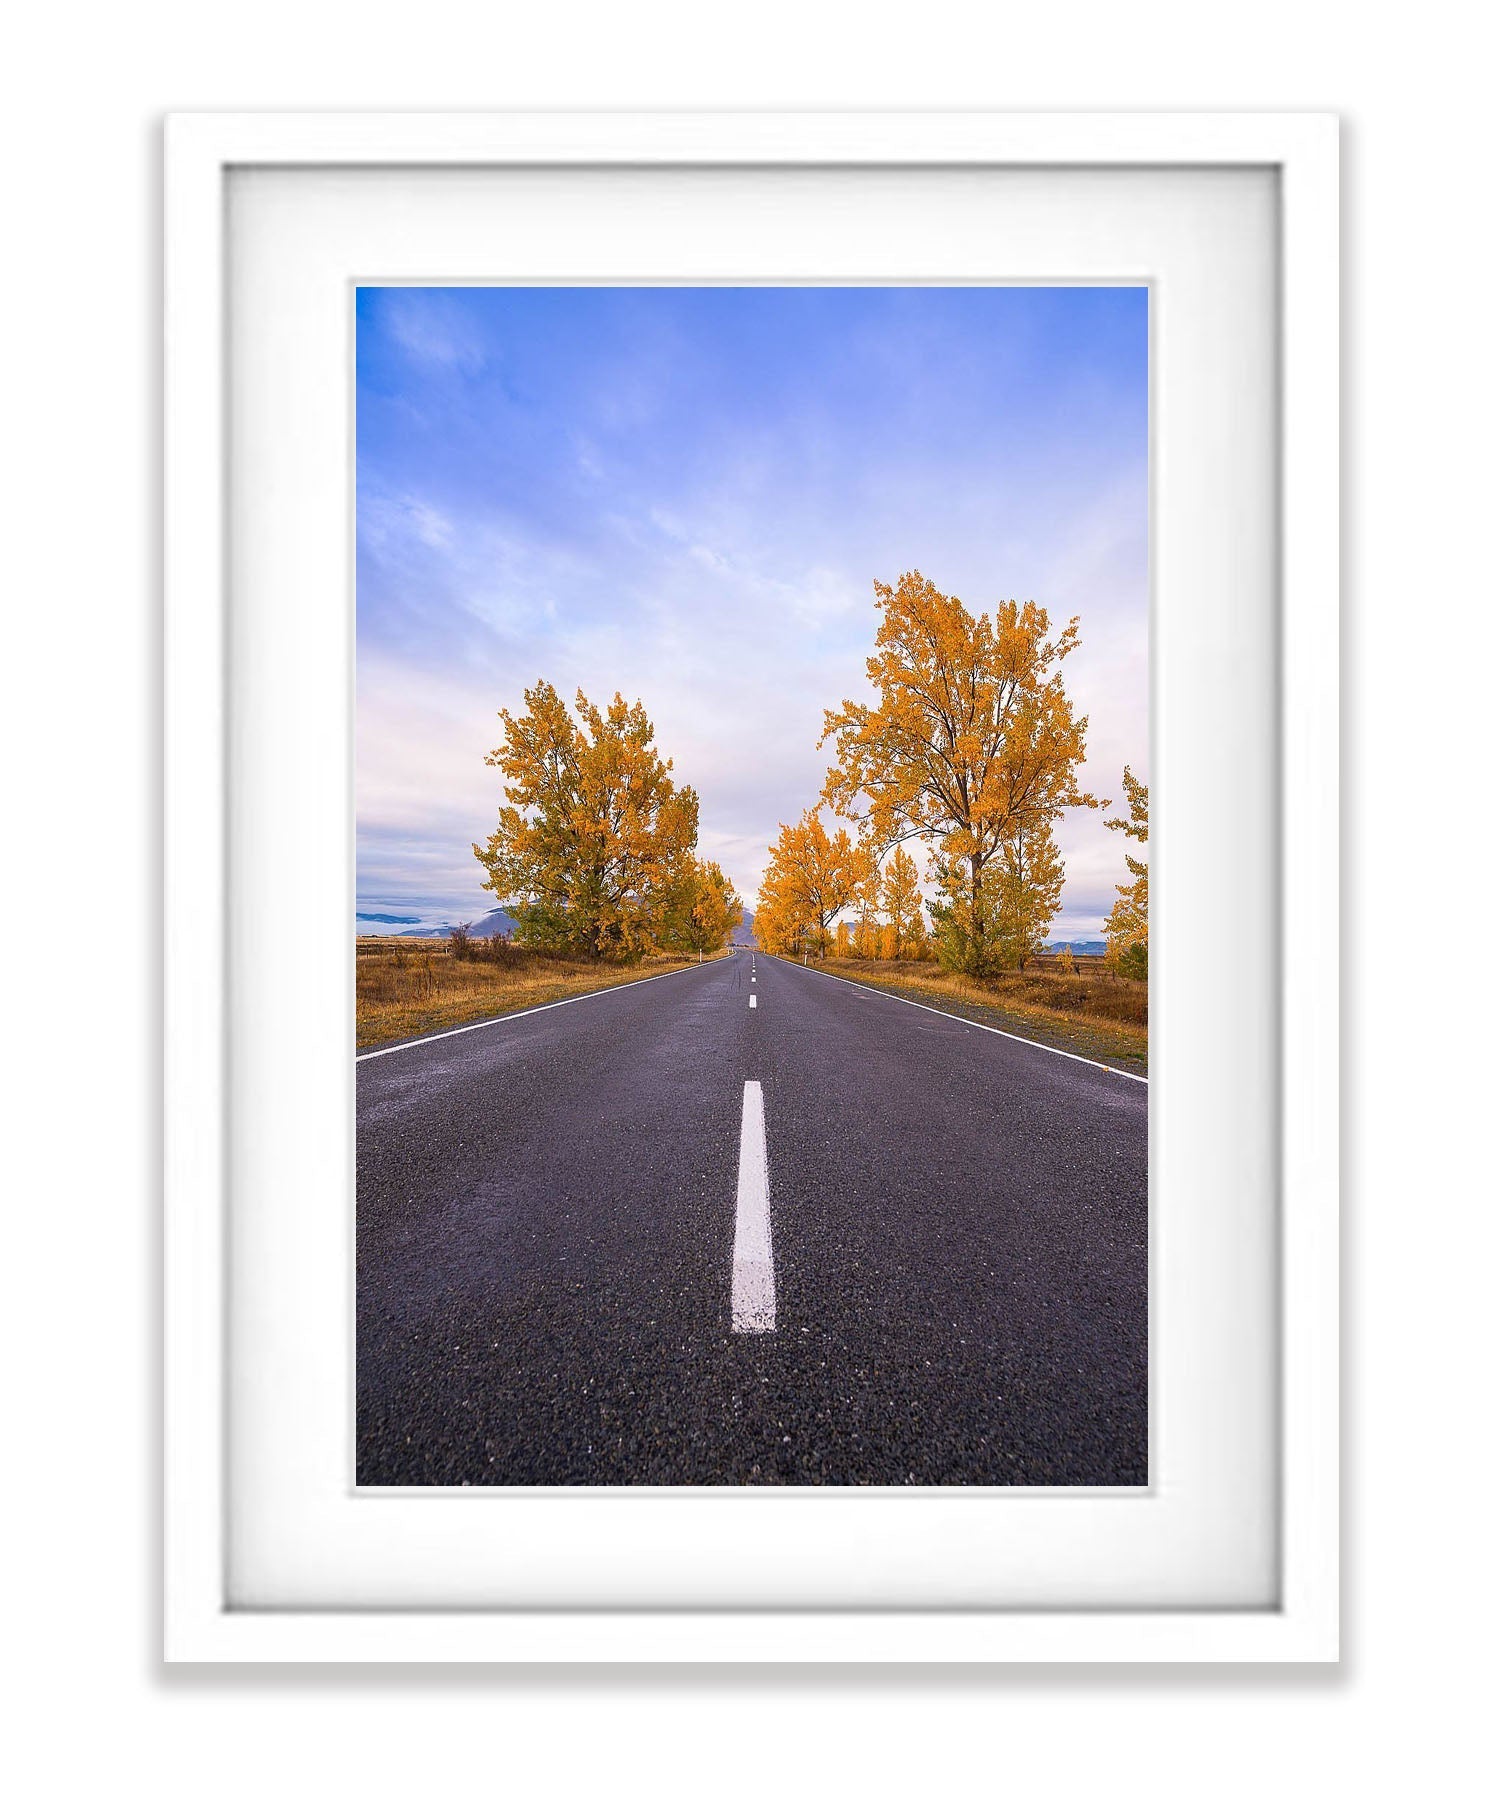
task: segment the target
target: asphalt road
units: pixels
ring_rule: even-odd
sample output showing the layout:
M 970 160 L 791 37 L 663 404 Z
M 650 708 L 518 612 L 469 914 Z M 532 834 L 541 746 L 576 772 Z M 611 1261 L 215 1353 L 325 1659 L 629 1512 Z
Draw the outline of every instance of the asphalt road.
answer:
M 1139 1484 L 1147 1480 L 1147 1085 L 744 949 L 734 957 L 474 1030 L 360 1058 L 357 1085 L 357 1473 L 360 1484 L 840 1483 Z M 763 1142 L 769 1201 L 765 1219 L 755 1158 Z

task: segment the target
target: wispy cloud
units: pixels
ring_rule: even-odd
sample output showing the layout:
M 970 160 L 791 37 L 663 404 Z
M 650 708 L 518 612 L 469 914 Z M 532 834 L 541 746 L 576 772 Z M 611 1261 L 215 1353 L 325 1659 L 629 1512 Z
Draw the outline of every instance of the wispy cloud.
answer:
M 486 367 L 487 339 L 458 291 L 422 288 L 394 288 L 382 291 L 380 306 L 381 326 L 389 341 L 417 366 L 474 375 Z
M 1115 797 L 1123 761 L 1148 772 L 1144 296 L 1088 291 L 563 290 L 384 290 L 361 295 L 359 349 L 358 883 L 361 905 L 476 913 L 489 902 L 468 845 L 491 830 L 500 783 L 482 759 L 500 735 L 496 714 L 542 676 L 564 691 L 642 698 L 679 775 L 700 790 L 703 845 L 753 899 L 776 827 L 815 799 L 827 762 L 817 747 L 824 709 L 863 689 L 876 619 L 870 584 L 916 566 L 975 608 L 1012 596 L 1039 599 L 1058 621 L 1080 614 L 1084 645 L 1068 665 L 1072 687 L 1091 719 L 1088 781 Z M 1070 875 L 1061 935 L 1095 936 L 1124 863 L 1098 814 L 1077 814 L 1061 833 Z

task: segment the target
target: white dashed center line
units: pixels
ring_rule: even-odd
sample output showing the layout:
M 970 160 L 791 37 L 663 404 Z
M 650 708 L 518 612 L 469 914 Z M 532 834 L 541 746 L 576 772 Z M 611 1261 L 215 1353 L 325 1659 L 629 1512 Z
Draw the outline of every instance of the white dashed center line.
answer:
M 738 1333 L 774 1331 L 776 1326 L 774 1273 L 769 1212 L 769 1194 L 763 1099 L 760 1082 L 747 1080 L 744 1087 L 738 1173 L 736 1220 L 732 1276 L 732 1329 Z
M 757 1004 L 757 998 L 753 993 L 749 998 L 749 1005 L 750 1009 L 755 1009 Z

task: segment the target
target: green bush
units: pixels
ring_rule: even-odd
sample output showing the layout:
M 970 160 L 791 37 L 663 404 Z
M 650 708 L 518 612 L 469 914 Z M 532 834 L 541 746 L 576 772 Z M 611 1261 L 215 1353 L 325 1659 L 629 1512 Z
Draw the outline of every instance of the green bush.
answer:
M 1129 946 L 1121 953 L 1119 965 L 1121 974 L 1131 979 L 1142 981 L 1148 980 L 1148 948 L 1146 943 L 1139 942 Z

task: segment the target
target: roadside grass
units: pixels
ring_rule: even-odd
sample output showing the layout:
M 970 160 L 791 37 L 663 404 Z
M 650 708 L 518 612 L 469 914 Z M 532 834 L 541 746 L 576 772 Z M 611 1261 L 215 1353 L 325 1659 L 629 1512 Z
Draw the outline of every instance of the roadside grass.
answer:
M 449 940 L 388 937 L 356 938 L 356 1047 L 361 1050 L 632 982 L 696 964 L 697 957 L 667 956 L 648 958 L 632 966 L 578 962 L 536 955 L 499 940 L 476 940 L 456 950 Z
M 1019 973 L 984 979 L 947 972 L 934 964 L 830 958 L 816 966 L 825 972 L 884 990 L 1093 1059 L 1114 1062 L 1134 1073 L 1146 1073 L 1148 1058 L 1148 984 L 1124 978 L 1112 978 L 1092 971 L 1073 975 L 1046 968 L 1031 968 Z

